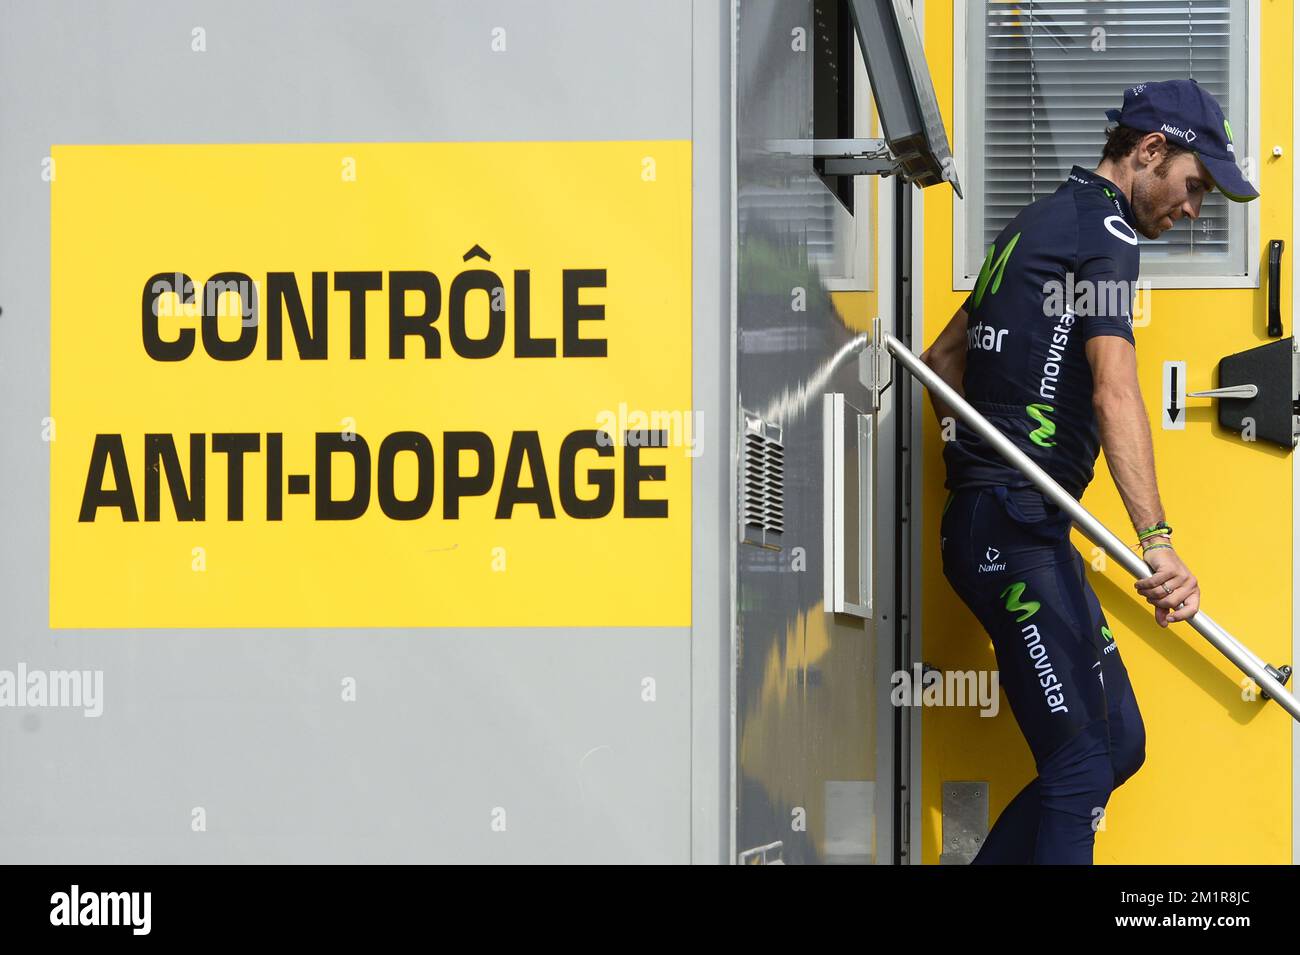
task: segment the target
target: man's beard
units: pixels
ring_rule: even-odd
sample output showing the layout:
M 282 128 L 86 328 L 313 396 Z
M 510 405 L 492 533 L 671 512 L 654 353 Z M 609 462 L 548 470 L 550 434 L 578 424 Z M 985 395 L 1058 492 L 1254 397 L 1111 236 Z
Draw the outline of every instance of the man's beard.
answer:
M 1169 213 L 1157 212 L 1156 203 L 1152 196 L 1152 191 L 1142 182 L 1135 180 L 1131 205 L 1135 220 L 1137 231 L 1148 239 L 1157 239 L 1162 231 L 1160 227 L 1163 219 L 1167 216 L 1172 217 Z M 1165 179 L 1168 171 L 1158 167 L 1155 172 L 1160 179 Z
M 1134 184 L 1134 219 L 1138 224 L 1138 231 L 1149 239 L 1160 239 L 1161 228 L 1161 222 L 1165 217 L 1165 213 L 1156 214 L 1156 206 L 1151 200 L 1151 194 L 1137 183 Z

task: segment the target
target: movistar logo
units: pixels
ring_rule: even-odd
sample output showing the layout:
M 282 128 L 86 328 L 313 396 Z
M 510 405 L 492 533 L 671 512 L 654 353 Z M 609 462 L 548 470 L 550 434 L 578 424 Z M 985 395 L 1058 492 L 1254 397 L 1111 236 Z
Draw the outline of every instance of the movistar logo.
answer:
M 981 322 L 967 330 L 968 350 L 987 350 L 997 352 L 1001 352 L 1004 343 L 1004 339 L 1009 333 L 1009 329 L 999 329 Z
M 974 306 L 979 307 L 986 290 L 995 295 L 999 289 L 1007 262 L 1022 233 L 1017 233 L 1008 243 L 1001 253 L 995 259 L 996 243 L 991 245 L 978 277 L 974 293 Z
M 1108 653 L 1112 652 L 1115 648 L 1116 644 L 1115 644 L 1112 632 L 1108 627 L 1103 625 L 1101 628 L 1101 633 L 1107 642 L 1103 652 Z
M 1011 612 L 1024 611 L 1021 615 L 1016 618 L 1017 622 L 1022 622 L 1033 616 L 1040 608 L 1040 601 L 1021 601 L 1020 599 L 1026 588 L 1026 584 L 1022 582 L 1017 582 L 1010 585 L 1001 592 L 1000 598 L 1004 599 L 1006 609 Z
M 1055 442 L 1050 440 L 1055 433 L 1056 429 L 1055 423 L 1046 416 L 1046 412 L 1054 412 L 1054 406 L 1041 403 L 1034 403 L 1026 406 L 1026 414 L 1040 425 L 1030 433 L 1029 437 L 1036 444 L 1042 447 L 1049 448 L 1054 446 Z

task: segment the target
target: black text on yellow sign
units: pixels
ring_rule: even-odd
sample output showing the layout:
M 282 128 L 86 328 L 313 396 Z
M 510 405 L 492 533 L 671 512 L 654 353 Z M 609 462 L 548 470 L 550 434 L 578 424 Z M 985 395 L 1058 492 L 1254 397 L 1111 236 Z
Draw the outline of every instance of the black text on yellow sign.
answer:
M 372 485 L 380 512 L 397 521 L 427 517 L 434 503 L 438 460 L 442 460 L 443 519 L 459 519 L 461 499 L 493 493 L 497 451 L 489 434 L 472 431 L 446 433 L 436 455 L 432 437 L 414 430 L 385 435 L 373 453 L 365 436 L 352 432 L 315 434 L 313 473 L 285 474 L 282 433 L 189 434 L 188 476 L 172 434 L 145 433 L 141 467 L 133 479 L 121 434 L 96 434 L 78 521 L 94 522 L 101 508 L 114 509 L 122 521 L 140 521 L 135 482 L 143 480 L 144 521 L 161 521 L 164 479 L 176 520 L 206 521 L 208 453 L 225 462 L 226 519 L 243 521 L 247 459 L 262 455 L 267 521 L 284 519 L 284 494 L 313 494 L 316 520 L 355 520 L 368 512 Z M 266 321 L 261 321 L 258 285 L 249 274 L 224 271 L 203 283 L 201 331 L 186 326 L 169 339 L 161 333 L 161 315 L 179 315 L 195 304 L 195 282 L 185 273 L 158 273 L 145 282 L 141 310 L 142 348 L 156 362 L 191 360 L 200 341 L 207 356 L 216 361 L 284 360 L 286 324 L 299 360 L 329 360 L 329 274 L 318 270 L 311 275 L 310 318 L 295 274 L 271 272 L 267 277 Z M 538 431 L 513 431 L 507 448 L 494 518 L 510 520 L 517 505 L 533 505 L 541 517 L 555 519 L 558 505 L 570 518 L 595 519 L 611 515 L 614 505 L 614 468 L 583 468 L 578 454 L 584 450 L 609 459 L 615 456 L 613 435 L 585 428 L 564 435 L 553 494 Z M 573 269 L 563 271 L 562 352 L 555 339 L 532 336 L 529 271 L 514 272 L 513 357 L 606 358 L 609 345 L 603 337 L 583 337 L 581 323 L 604 321 L 604 306 L 579 302 L 581 289 L 606 286 L 604 269 Z M 451 283 L 446 325 L 448 348 L 459 358 L 484 361 L 500 355 L 508 340 L 502 279 L 489 269 L 472 269 L 459 272 Z M 408 337 L 418 340 L 417 360 L 443 357 L 440 280 L 432 271 L 405 271 L 388 275 L 387 359 L 406 360 Z M 641 482 L 663 480 L 666 466 L 643 464 L 640 447 L 666 447 L 669 436 L 661 430 L 622 434 L 623 517 L 667 518 L 668 501 L 642 499 Z M 333 289 L 348 294 L 348 360 L 366 360 L 367 291 L 384 292 L 384 274 L 379 272 L 342 272 L 334 276 Z M 417 484 L 412 498 L 399 498 L 395 479 L 398 456 L 411 455 Z M 477 338 L 467 318 L 466 301 L 475 290 L 486 299 L 486 331 Z M 239 334 L 233 341 L 222 337 L 222 305 L 232 293 L 238 301 Z M 333 495 L 336 456 L 350 459 L 351 496 L 341 500 Z M 420 292 L 423 305 L 414 316 L 407 311 L 407 292 Z M 465 454 L 476 459 L 469 473 L 460 471 Z M 266 338 L 261 357 L 257 353 L 261 328 Z
M 282 433 L 237 433 L 189 434 L 187 474 L 172 434 L 144 434 L 142 466 L 133 479 L 121 434 L 96 434 L 78 521 L 94 522 L 102 508 L 126 522 L 163 520 L 164 483 L 177 521 L 207 521 L 208 452 L 224 464 L 226 495 L 223 517 L 230 521 L 245 521 L 245 483 L 265 475 L 264 520 L 284 520 L 284 494 L 313 496 L 313 518 L 319 521 L 356 520 L 366 515 L 373 501 L 385 517 L 403 522 L 431 516 L 439 478 L 441 482 L 441 520 L 459 520 L 464 499 L 491 496 L 494 520 L 512 520 L 518 507 L 531 506 L 542 519 L 555 519 L 558 511 L 574 519 L 601 519 L 614 513 L 619 467 L 585 467 L 583 451 L 621 463 L 621 517 L 667 519 L 669 501 L 643 498 L 643 482 L 663 481 L 668 467 L 643 462 L 641 447 L 665 447 L 669 435 L 664 431 L 625 432 L 619 454 L 609 433 L 588 428 L 565 435 L 558 451 L 558 474 L 549 477 L 538 431 L 513 431 L 504 458 L 500 487 L 495 480 L 498 453 L 489 434 L 475 431 L 446 432 L 437 454 L 430 436 L 413 430 L 385 435 L 375 450 L 362 434 L 315 433 L 313 472 L 285 474 Z M 398 495 L 397 468 L 401 455 L 408 454 L 416 473 L 414 493 L 408 499 Z M 336 497 L 338 460 L 342 459 L 350 491 L 346 497 Z M 143 482 L 143 515 L 137 505 L 137 481 Z M 474 461 L 468 470 L 461 470 L 467 455 Z
M 54 627 L 686 626 L 690 619 L 690 464 L 678 436 L 657 427 L 602 427 L 610 408 L 690 408 L 690 143 L 349 144 L 55 148 L 59 172 L 52 194 L 52 392 L 50 620 Z M 142 220 L 140 207 L 174 211 Z M 357 176 L 338 177 L 342 154 Z

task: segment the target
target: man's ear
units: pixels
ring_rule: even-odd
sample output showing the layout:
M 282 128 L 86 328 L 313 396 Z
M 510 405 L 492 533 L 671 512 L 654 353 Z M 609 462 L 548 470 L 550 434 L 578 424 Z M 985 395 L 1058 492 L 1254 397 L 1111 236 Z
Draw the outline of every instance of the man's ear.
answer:
M 1145 168 L 1160 160 L 1165 150 L 1166 136 L 1159 132 L 1150 132 L 1140 140 L 1135 151 L 1135 159 L 1140 167 Z

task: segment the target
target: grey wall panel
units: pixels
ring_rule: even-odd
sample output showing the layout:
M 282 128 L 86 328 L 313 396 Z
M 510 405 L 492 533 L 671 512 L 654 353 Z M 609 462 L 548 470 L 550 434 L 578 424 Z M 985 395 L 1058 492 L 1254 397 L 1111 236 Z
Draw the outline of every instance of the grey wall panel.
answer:
M 524 0 L 327 0 L 319 3 L 120 0 L 98 4 L 4 0 L 1 78 L 6 92 L 7 147 L 19 136 L 32 145 L 48 142 L 436 141 L 682 139 L 690 138 L 690 0 L 662 0 L 652 3 L 564 0 L 537 3 Z M 507 53 L 493 52 L 490 46 L 495 28 L 504 29 Z M 206 53 L 191 51 L 191 31 L 206 31 Z
M 693 820 L 700 862 L 715 860 L 727 810 L 713 774 L 725 766 L 722 587 L 726 564 L 706 523 L 696 528 L 696 641 L 682 629 L 50 632 L 47 626 L 48 459 L 40 428 L 49 406 L 49 196 L 40 165 L 53 143 L 690 139 L 700 129 L 712 141 L 697 161 L 696 268 L 695 385 L 708 439 L 693 476 L 697 513 L 708 516 L 725 485 L 717 362 L 722 360 L 721 319 L 718 280 L 727 268 L 718 233 L 725 64 L 720 5 L 674 0 L 646 4 L 572 0 L 561 2 L 25 3 L 5 1 L 0 21 L 0 424 L 4 463 L 0 476 L 0 597 L 7 611 L 0 635 L 0 668 L 102 669 L 105 712 L 96 720 L 68 710 L 0 710 L 0 855 L 8 861 L 690 860 Z M 489 30 L 506 28 L 509 56 L 489 52 Z M 342 704 L 338 684 L 347 675 L 358 680 L 357 703 Z M 658 702 L 640 700 L 644 676 L 656 677 Z M 490 812 L 506 807 L 507 832 L 491 832 Z M 190 50 L 193 27 L 206 29 L 207 53 Z M 190 831 L 194 806 L 207 812 L 207 832 Z M 700 24 L 713 32 L 693 54 L 692 29 Z M 691 100 L 693 67 L 710 77 Z M 692 668 L 708 682 L 692 700 Z
M 108 862 L 193 861 L 686 861 L 687 847 L 688 640 L 684 631 L 489 631 L 357 634 L 212 632 L 58 637 L 5 638 L 2 651 L 33 666 L 103 669 L 105 712 L 96 720 L 66 709 L 0 711 L 1 806 L 0 849 L 8 861 Z M 656 676 L 660 696 L 653 706 L 640 701 L 638 684 L 646 674 Z M 358 680 L 357 702 L 341 704 L 337 685 L 344 674 Z M 207 832 L 190 832 L 191 809 L 199 805 L 207 813 Z M 492 832 L 489 814 L 498 806 L 506 808 L 507 831 Z

